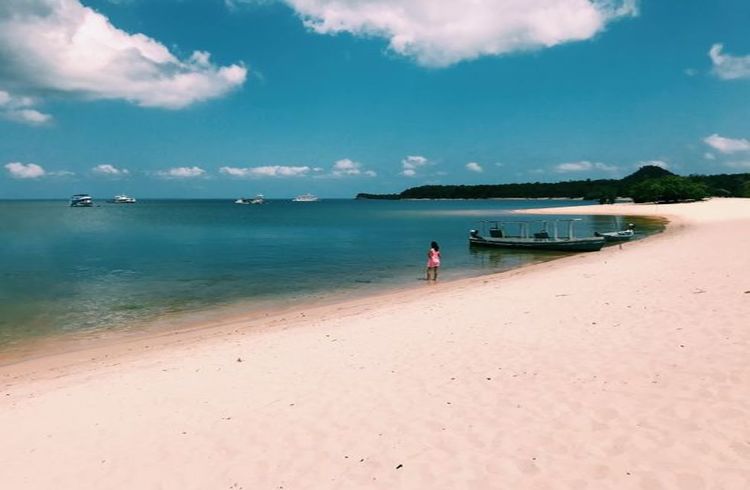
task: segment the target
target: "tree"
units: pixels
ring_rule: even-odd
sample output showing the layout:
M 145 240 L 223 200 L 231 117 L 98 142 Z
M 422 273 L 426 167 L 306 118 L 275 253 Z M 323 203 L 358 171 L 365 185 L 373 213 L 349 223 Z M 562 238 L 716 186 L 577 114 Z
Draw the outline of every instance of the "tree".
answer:
M 687 178 L 673 175 L 659 178 L 648 179 L 635 184 L 630 189 L 630 195 L 635 202 L 676 202 L 690 200 L 703 200 L 708 194 L 708 190 L 706 185 L 700 182 L 694 182 Z

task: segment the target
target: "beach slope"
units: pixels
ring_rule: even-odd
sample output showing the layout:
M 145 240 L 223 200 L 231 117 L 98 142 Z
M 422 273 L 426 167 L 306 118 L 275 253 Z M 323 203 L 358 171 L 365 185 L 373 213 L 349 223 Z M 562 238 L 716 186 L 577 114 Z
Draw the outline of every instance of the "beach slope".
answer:
M 258 326 L 239 321 L 191 338 L 134 342 L 129 345 L 75 353 L 64 358 L 44 358 L 0 368 L 0 452 L 2 489 L 302 489 L 325 488 L 360 489 L 750 489 L 750 199 L 716 199 L 692 204 L 594 206 L 543 211 L 666 216 L 671 222 L 666 233 L 647 239 L 491 276 L 435 285 L 415 284 L 415 290 L 271 317 Z

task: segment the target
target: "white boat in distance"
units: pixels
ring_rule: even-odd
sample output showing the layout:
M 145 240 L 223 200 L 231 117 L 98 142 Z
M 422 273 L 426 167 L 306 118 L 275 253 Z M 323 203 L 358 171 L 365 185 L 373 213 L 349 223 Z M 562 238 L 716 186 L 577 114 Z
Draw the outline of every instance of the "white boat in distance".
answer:
M 315 196 L 312 194 L 306 193 L 308 194 L 303 194 L 298 196 L 291 200 L 294 202 L 314 202 L 319 201 L 319 198 Z
M 258 194 L 253 198 L 240 198 L 236 200 L 235 199 L 235 204 L 264 204 L 265 202 L 264 196 L 262 194 Z
M 93 201 L 90 195 L 86 194 L 76 194 L 71 197 L 70 202 L 70 207 L 93 207 Z
M 112 202 L 118 204 L 132 204 L 137 202 L 135 198 L 129 196 L 122 194 L 124 195 L 116 195 L 113 200 Z

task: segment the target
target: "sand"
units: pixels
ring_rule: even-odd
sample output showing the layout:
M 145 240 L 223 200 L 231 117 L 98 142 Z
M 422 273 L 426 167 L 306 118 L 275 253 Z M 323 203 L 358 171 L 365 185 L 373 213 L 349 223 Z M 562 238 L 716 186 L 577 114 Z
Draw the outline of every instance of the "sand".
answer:
M 621 205 L 549 210 L 545 212 L 659 215 L 672 220 L 667 232 L 649 239 L 482 278 L 430 285 L 421 282 L 409 293 L 389 294 L 247 322 L 240 321 L 188 333 L 144 339 L 0 367 L 0 487 L 4 489 L 591 489 L 749 489 L 750 480 L 750 199 L 716 199 L 700 203 L 658 206 Z

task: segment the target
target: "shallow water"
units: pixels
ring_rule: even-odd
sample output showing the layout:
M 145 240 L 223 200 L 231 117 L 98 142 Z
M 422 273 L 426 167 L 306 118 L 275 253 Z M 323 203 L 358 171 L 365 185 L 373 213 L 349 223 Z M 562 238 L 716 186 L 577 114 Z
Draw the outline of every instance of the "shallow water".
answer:
M 454 279 L 499 271 L 564 255 L 560 253 L 537 253 L 474 249 L 468 247 L 467 232 L 478 220 L 498 218 L 513 220 L 534 219 L 528 216 L 504 216 L 511 209 L 590 204 L 580 201 L 543 200 L 453 201 L 380 201 L 324 200 L 310 204 L 277 200 L 261 206 L 237 206 L 230 200 L 143 200 L 131 206 L 104 203 L 92 208 L 69 208 L 66 201 L 0 201 L 0 349 L 8 348 L 30 338 L 108 330 L 240 303 L 245 309 L 275 301 L 300 301 L 332 293 L 344 294 L 406 286 L 423 278 L 426 251 L 432 239 L 440 243 L 443 262 L 440 279 Z M 575 229 L 579 236 L 625 227 L 623 218 L 586 216 Z M 651 221 L 635 219 L 639 230 L 650 234 L 661 227 Z

